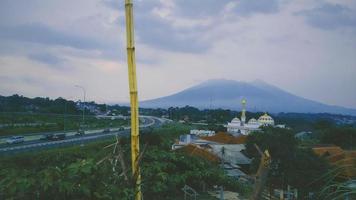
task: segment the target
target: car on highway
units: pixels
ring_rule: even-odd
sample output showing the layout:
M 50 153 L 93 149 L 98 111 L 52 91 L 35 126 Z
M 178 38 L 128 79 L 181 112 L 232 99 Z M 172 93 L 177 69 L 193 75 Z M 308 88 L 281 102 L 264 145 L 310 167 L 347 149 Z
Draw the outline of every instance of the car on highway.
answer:
M 66 138 L 66 134 L 64 133 L 57 133 L 59 134 L 54 134 L 53 139 L 54 140 L 64 140 Z
M 13 136 L 8 139 L 6 141 L 7 144 L 16 144 L 24 142 L 24 136 Z
M 121 127 L 117 130 L 121 131 L 125 130 L 124 127 Z
M 43 134 L 42 136 L 41 134 L 40 140 L 49 140 L 49 138 L 51 138 L 53 134 Z
M 103 133 L 109 133 L 111 130 L 109 128 L 105 128 L 102 132 Z
M 81 136 L 85 135 L 85 131 L 83 129 L 79 129 L 75 135 L 76 136 Z
M 64 140 L 66 138 L 66 134 L 64 133 L 58 133 L 54 134 L 46 134 L 41 136 L 40 140 Z

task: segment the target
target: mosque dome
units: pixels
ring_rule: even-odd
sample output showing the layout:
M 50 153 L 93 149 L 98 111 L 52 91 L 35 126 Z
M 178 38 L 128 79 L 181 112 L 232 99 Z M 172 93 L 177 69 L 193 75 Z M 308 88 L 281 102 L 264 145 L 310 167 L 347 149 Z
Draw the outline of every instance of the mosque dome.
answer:
M 266 113 L 265 114 L 259 117 L 258 122 L 262 125 L 274 125 L 274 121 L 273 118 Z
M 254 118 L 253 118 L 249 120 L 248 123 L 249 124 L 257 124 L 259 122 Z
M 241 123 L 240 119 L 236 117 L 232 119 L 231 123 Z

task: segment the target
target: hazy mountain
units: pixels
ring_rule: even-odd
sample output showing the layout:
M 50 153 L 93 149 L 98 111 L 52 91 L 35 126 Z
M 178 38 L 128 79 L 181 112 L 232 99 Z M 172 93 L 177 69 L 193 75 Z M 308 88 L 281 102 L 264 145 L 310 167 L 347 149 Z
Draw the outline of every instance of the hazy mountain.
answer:
M 351 109 L 338 106 L 334 106 L 328 105 L 296 96 L 281 89 L 259 80 L 250 83 L 230 80 L 210 80 L 184 90 L 175 94 L 155 99 L 140 102 L 140 106 L 145 107 L 150 107 L 155 108 L 159 107 L 164 108 L 175 106 L 181 107 L 188 105 L 200 108 L 226 108 L 234 110 L 241 110 L 241 99 L 244 98 L 247 100 L 247 109 L 251 111 L 265 111 L 274 113 L 283 112 L 314 113 L 332 113 L 356 115 L 356 109 Z

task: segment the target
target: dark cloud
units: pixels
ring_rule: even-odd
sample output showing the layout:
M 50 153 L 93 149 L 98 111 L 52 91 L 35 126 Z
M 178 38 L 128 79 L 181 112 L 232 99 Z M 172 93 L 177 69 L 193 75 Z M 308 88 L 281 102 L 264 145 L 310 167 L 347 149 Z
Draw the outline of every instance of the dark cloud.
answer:
M 152 46 L 167 50 L 185 52 L 194 52 L 196 53 L 203 52 L 210 47 L 209 43 L 205 42 L 201 39 L 203 28 L 202 26 L 200 30 L 197 29 L 193 30 L 189 28 L 180 27 L 179 29 L 174 27 L 167 21 L 151 16 L 140 15 L 136 17 L 136 28 L 138 36 L 139 41 Z
M 135 18 L 137 34 L 140 42 L 162 49 L 179 52 L 185 52 L 200 53 L 205 51 L 210 48 L 212 42 L 202 39 L 206 31 L 207 31 L 217 24 L 205 25 L 199 25 L 188 27 L 181 26 L 179 27 L 174 27 L 172 22 L 152 15 L 152 11 L 155 7 L 158 8 L 163 5 L 157 0 L 146 0 L 136 2 L 134 6 L 135 12 Z M 239 16 L 246 17 L 256 13 L 272 13 L 278 11 L 278 0 L 241 0 L 237 1 L 231 0 L 176 0 L 173 12 L 174 17 L 187 19 L 191 18 L 192 20 L 199 19 L 203 19 L 208 16 L 219 17 L 218 15 L 223 13 L 224 9 L 229 2 L 236 2 L 237 6 L 231 11 Z M 122 13 L 125 6 L 121 2 L 112 0 L 103 0 L 103 3 L 111 8 L 120 10 Z M 119 23 L 125 23 L 122 19 Z
M 53 29 L 50 27 L 43 24 L 37 23 L 30 23 L 26 24 L 11 26 L 0 26 L 0 37 L 3 39 L 7 39 L 25 42 L 28 42 L 49 45 L 56 45 L 67 46 L 80 49 L 94 49 L 103 48 L 104 45 L 91 39 L 80 36 L 72 35 Z
M 43 24 L 37 23 L 28 23 L 30 24 L 11 25 L 0 25 L 0 48 L 0 54 L 25 54 L 30 59 L 44 63 L 58 66 L 64 60 L 61 58 L 48 53 L 43 53 L 43 48 L 58 46 L 70 47 L 75 49 L 84 50 L 88 51 L 80 51 L 76 52 L 77 55 L 86 56 L 97 56 L 109 59 L 125 59 L 120 49 L 121 44 L 117 41 L 109 40 L 105 38 L 89 38 L 85 36 L 72 34 L 69 32 L 60 31 Z M 90 53 L 93 49 L 101 53 L 94 55 Z M 27 49 L 31 49 L 29 55 Z
M 41 53 L 37 54 L 30 54 L 28 57 L 33 60 L 47 64 L 51 66 L 59 66 L 59 65 L 64 63 L 65 61 L 65 59 L 59 57 L 51 54 L 49 53 Z
M 199 37 L 202 34 L 200 30 L 182 27 L 176 28 L 168 21 L 157 16 L 152 15 L 151 11 L 156 7 L 158 7 L 162 4 L 158 1 L 147 0 L 149 1 L 142 1 L 134 3 L 135 17 L 135 22 L 136 30 L 138 41 L 151 46 L 162 49 L 167 50 L 178 52 L 192 52 L 197 53 L 205 51 L 210 45 L 200 40 Z M 124 12 L 124 6 L 121 2 L 110 0 L 104 0 L 103 3 L 111 8 Z M 117 22 L 124 26 L 125 26 L 123 18 Z
M 310 25 L 319 28 L 328 30 L 332 29 L 336 29 L 342 27 L 348 27 L 355 28 L 356 26 L 356 12 L 345 6 L 337 4 L 333 4 L 325 3 L 324 4 L 318 7 L 308 10 L 304 10 L 297 13 L 295 14 L 298 15 L 305 16 L 306 22 Z

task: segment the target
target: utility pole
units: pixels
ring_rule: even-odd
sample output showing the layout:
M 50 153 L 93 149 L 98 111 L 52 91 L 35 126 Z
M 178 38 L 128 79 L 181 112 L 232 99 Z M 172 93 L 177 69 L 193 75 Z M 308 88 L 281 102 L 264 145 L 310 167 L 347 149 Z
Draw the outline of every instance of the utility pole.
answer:
M 133 12 L 133 4 L 132 0 L 125 0 L 126 29 L 127 39 L 127 58 L 128 66 L 129 86 L 130 92 L 131 126 L 131 151 L 132 167 L 132 171 L 134 179 L 135 187 L 135 200 L 142 200 L 141 187 L 141 177 L 139 165 L 138 161 L 139 155 L 139 132 L 138 103 L 137 90 L 136 67 L 135 58 L 134 35 Z

